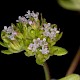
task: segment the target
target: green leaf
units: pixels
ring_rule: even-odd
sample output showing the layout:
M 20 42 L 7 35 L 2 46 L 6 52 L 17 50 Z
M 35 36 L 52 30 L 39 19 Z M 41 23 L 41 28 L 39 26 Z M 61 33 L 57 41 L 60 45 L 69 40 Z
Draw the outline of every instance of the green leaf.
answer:
M 71 74 L 71 75 L 64 77 L 58 80 L 80 80 L 80 75 L 76 74 Z
M 7 47 L 6 43 L 4 43 L 0 41 L 0 45 L 4 47 Z
M 12 48 L 7 49 L 12 53 L 18 53 L 22 50 L 15 50 Z
M 62 6 L 64 8 L 69 10 L 80 11 L 80 0 L 57 0 L 60 6 Z
M 20 46 L 16 41 L 15 44 L 10 42 L 9 47 L 15 50 L 19 50 L 20 48 Z
M 13 54 L 13 53 L 8 50 L 0 50 L 2 51 L 0 52 L 8 55 Z
M 51 56 L 54 55 L 61 56 L 67 54 L 69 52 L 67 50 L 61 47 L 55 46 L 54 46 L 50 48 L 50 52 Z
M 24 42 L 24 46 L 26 50 L 27 48 L 32 41 L 31 39 L 25 39 Z
M 11 41 L 7 38 L 2 38 L 3 42 L 7 44 Z
M 52 40 L 51 40 L 48 36 L 47 41 L 49 44 L 49 46 L 52 46 L 56 44 L 56 41 Z
M 28 37 L 28 30 L 27 25 L 23 27 L 23 34 L 24 38 Z
M 30 56 L 34 56 L 35 53 L 27 49 L 25 53 L 24 51 L 25 56 L 30 57 Z
M 52 24 L 51 27 L 54 28 L 54 27 L 57 28 L 57 24 Z
M 17 27 L 22 34 L 23 31 L 23 26 L 21 22 L 19 22 L 17 23 L 16 24 Z

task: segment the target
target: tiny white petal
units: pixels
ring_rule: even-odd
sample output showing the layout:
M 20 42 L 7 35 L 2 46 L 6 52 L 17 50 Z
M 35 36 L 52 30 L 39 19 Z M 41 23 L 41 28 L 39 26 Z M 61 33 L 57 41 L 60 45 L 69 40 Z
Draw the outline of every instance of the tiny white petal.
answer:
M 53 32 L 55 30 L 52 28 L 50 28 L 50 31 Z
M 44 23 L 44 27 L 50 27 L 51 24 L 49 23 L 45 24 Z
M 43 33 L 44 36 L 49 36 L 50 34 L 51 33 L 46 31 L 44 32 Z
M 13 31 L 12 33 L 13 35 L 17 35 L 17 32 Z
M 54 31 L 57 31 L 57 29 L 58 28 L 54 27 Z
M 30 26 L 33 22 L 31 20 L 28 21 L 28 22 Z
M 7 26 L 4 26 L 4 30 L 7 30 Z
M 12 33 L 13 29 L 12 25 L 11 27 L 10 25 L 7 29 L 7 33 Z
M 12 35 L 11 34 L 8 38 L 12 39 L 10 40 L 15 40 L 14 36 Z
M 46 48 L 41 47 L 43 48 L 40 50 L 42 53 L 43 54 L 48 54 L 49 52 L 50 51 Z
M 39 43 L 40 46 L 44 45 L 41 43 L 43 43 L 42 39 Z
M 23 16 L 21 16 L 23 17 L 19 16 L 17 22 L 23 22 L 27 23 L 27 19 Z
M 33 46 L 33 44 L 31 43 L 28 48 L 30 50 L 32 50 Z
M 43 38 L 43 41 L 46 42 L 46 38 Z
M 57 33 L 59 33 L 59 32 L 56 27 L 54 27 L 54 31 Z
M 27 13 L 30 14 L 30 10 L 28 10 Z
M 56 33 L 59 33 L 59 31 L 56 31 Z
M 40 38 L 37 38 L 38 41 L 40 41 Z
M 16 22 L 19 22 L 19 20 L 16 20 Z
M 50 23 L 46 24 L 49 26 L 52 24 Z

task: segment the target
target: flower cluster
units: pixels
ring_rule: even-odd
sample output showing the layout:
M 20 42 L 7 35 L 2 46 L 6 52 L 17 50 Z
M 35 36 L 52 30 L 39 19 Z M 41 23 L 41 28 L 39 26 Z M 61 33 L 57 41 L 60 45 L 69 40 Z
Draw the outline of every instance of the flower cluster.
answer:
M 40 65 L 43 65 L 46 60 L 49 59 L 50 56 L 54 55 L 61 56 L 66 54 L 67 53 L 66 49 L 56 46 L 55 45 L 58 40 L 62 37 L 62 31 L 61 33 L 58 29 L 57 31 L 57 25 L 51 24 L 52 23 L 47 23 L 43 17 L 42 19 L 42 15 L 40 21 L 38 17 L 39 15 L 38 11 L 37 13 L 33 13 L 35 12 L 33 10 L 31 13 L 29 9 L 25 15 L 21 17 L 20 15 L 18 18 L 19 19 L 15 21 L 18 23 L 14 24 L 10 24 L 12 25 L 8 27 L 6 26 L 4 26 L 4 28 L 1 33 L 1 37 L 3 41 L 2 43 L 0 40 L 0 45 L 4 46 L 5 47 L 9 49 L 7 50 L 2 50 L 1 52 L 5 54 L 9 54 L 18 53 L 22 51 L 25 51 L 24 54 L 29 57 L 30 56 L 35 56 L 36 60 L 36 63 Z
M 33 10 L 31 14 L 29 9 L 27 12 L 27 14 L 25 14 L 26 19 L 27 18 L 31 18 L 32 16 L 37 22 L 39 14 L 38 12 L 36 13 L 35 14 Z
M 45 38 L 42 39 L 44 40 L 40 40 L 40 38 L 36 38 L 38 39 L 33 39 L 33 43 L 30 43 L 29 47 L 27 48 L 30 50 L 32 50 L 32 52 L 38 51 L 36 50 L 41 47 L 40 51 L 41 51 L 42 54 L 48 54 L 49 52 L 48 47 L 48 43 L 47 43 Z
M 51 38 L 49 39 L 54 39 L 56 37 L 56 33 L 60 33 L 59 32 L 56 27 L 52 28 L 51 26 L 50 28 L 51 24 L 50 23 L 44 24 L 43 30 L 44 29 L 43 35 L 49 37 Z
M 33 10 L 31 14 L 30 9 L 29 11 L 28 9 L 27 14 L 25 14 L 25 15 L 21 17 L 21 16 L 18 17 L 18 21 L 17 19 L 16 22 L 20 22 L 24 23 L 29 24 L 31 25 L 33 22 L 33 21 L 29 19 L 33 18 L 36 22 L 38 19 L 39 13 L 38 12 L 36 13 L 35 14 Z
M 6 27 L 5 25 L 3 31 L 7 33 L 8 34 L 10 35 L 6 36 L 12 40 L 15 40 L 15 38 L 14 38 L 17 34 L 16 30 L 15 32 L 13 26 L 9 26 L 7 29 L 7 25 Z

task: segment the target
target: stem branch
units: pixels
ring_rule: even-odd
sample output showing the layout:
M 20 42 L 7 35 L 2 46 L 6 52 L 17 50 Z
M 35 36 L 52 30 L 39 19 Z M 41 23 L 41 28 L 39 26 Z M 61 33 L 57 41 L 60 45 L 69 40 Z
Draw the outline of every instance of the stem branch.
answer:
M 45 62 L 43 66 L 44 71 L 45 75 L 45 79 L 48 80 L 50 80 L 50 75 L 48 66 L 46 62 Z
M 80 59 L 80 48 L 79 48 L 76 55 L 75 56 L 68 70 L 66 74 L 66 76 L 72 74 L 75 70 L 77 66 Z

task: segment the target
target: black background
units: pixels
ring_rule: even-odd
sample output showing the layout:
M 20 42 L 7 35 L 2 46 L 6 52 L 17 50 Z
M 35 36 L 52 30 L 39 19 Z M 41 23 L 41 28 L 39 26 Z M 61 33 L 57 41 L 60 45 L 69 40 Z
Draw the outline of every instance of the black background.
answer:
M 63 31 L 63 37 L 58 41 L 56 45 L 66 48 L 68 50 L 68 54 L 64 56 L 59 57 L 55 56 L 50 57 L 50 58 L 47 62 L 50 70 L 51 78 L 60 78 L 64 76 L 65 76 L 66 73 L 70 65 L 70 64 L 74 57 L 79 47 L 79 45 L 80 39 L 79 41 L 80 35 L 80 28 L 79 30 L 80 24 L 80 12 L 77 12 L 64 9 L 57 4 L 56 0 L 52 1 L 50 0 L 38 1 L 32 0 L 27 0 L 25 1 L 8 1 L 0 2 L 0 32 L 6 24 L 6 26 L 8 26 L 12 23 L 15 23 L 18 18 L 18 16 L 23 16 L 26 12 L 28 10 L 35 10 L 33 11 L 42 13 L 44 18 L 46 18 L 47 22 L 53 23 L 57 24 L 61 31 Z M 5 55 L 1 53 L 0 56 L 0 70 L 1 74 L 0 77 L 3 76 L 4 76 L 3 78 L 9 79 L 7 78 L 13 79 L 20 78 L 28 80 L 45 80 L 44 77 L 44 72 L 42 66 L 37 65 L 34 57 L 29 57 L 29 58 L 24 55 L 22 51 L 21 53 L 9 55 Z M 76 69 L 74 73 L 80 74 L 79 68 L 80 66 L 80 64 L 79 64 Z M 1 50 L 4 49 L 1 45 L 0 48 Z

